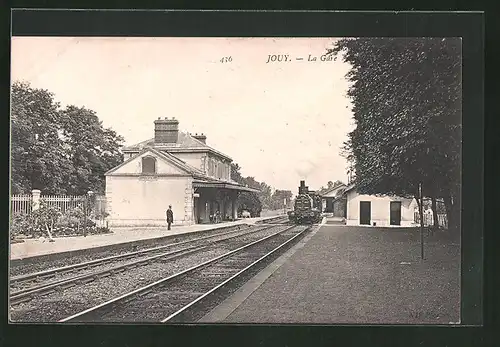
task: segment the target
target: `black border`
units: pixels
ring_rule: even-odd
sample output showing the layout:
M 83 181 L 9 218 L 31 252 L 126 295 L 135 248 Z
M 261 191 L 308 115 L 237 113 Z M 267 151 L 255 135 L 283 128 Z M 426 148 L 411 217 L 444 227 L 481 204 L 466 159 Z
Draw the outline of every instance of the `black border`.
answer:
M 463 37 L 463 149 L 462 284 L 462 324 L 474 325 L 483 323 L 482 301 L 483 239 L 483 161 L 484 90 L 483 86 L 484 64 L 484 13 L 459 13 L 323 12 L 299 12 L 159 11 L 118 11 L 50 10 L 18 10 L 12 13 L 12 35 L 21 36 L 160 36 L 199 37 L 208 36 L 231 37 L 257 36 L 264 37 L 340 37 L 344 36 L 421 37 Z M 337 327 L 313 325 L 298 325 L 270 326 L 265 325 L 227 326 L 77 326 L 9 325 L 10 338 L 14 337 L 19 345 L 41 344 L 46 341 L 51 344 L 107 345 L 111 343 L 149 345 L 155 338 L 170 345 L 173 336 L 184 345 L 205 345 L 209 340 L 232 341 L 232 345 L 244 343 L 253 345 L 266 343 L 273 346 L 297 343 L 314 345 L 339 342 L 346 337 L 362 345 L 370 345 L 381 339 L 396 345 L 427 345 L 438 340 L 449 345 L 479 346 L 483 340 L 481 329 L 476 327 L 352 326 Z

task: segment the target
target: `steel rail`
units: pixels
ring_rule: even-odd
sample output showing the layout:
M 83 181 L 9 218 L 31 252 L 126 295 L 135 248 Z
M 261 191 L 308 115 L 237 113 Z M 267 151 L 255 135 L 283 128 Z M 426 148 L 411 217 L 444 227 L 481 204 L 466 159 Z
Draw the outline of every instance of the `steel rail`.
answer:
M 235 279 L 239 277 L 252 268 L 267 258 L 268 258 L 282 248 L 311 229 L 311 227 L 308 227 L 303 230 L 275 248 L 247 266 L 229 278 L 225 280 L 208 291 L 185 306 L 161 321 L 161 323 L 164 323 L 179 315 L 202 300 L 208 296 L 226 285 Z
M 83 268 L 87 268 L 94 265 L 101 265 L 104 263 L 116 260 L 124 260 L 138 255 L 164 250 L 162 249 L 170 248 L 181 245 L 218 237 L 239 232 L 242 230 L 240 229 L 202 237 L 190 240 L 183 241 L 156 247 L 141 250 L 93 260 L 90 261 L 74 264 L 52 269 L 50 269 L 18 276 L 14 276 L 10 278 L 10 284 L 21 282 L 26 282 L 29 280 L 34 280 L 55 275 L 60 273 L 71 272 Z
M 116 266 L 111 268 L 87 274 L 78 275 L 73 277 L 63 279 L 38 286 L 29 288 L 12 293 L 9 299 L 12 306 L 32 299 L 35 294 L 44 294 L 53 290 L 59 287 L 68 286 L 79 282 L 86 285 L 88 278 L 93 280 L 108 274 L 110 275 L 121 271 L 119 270 L 124 270 L 133 268 L 145 263 L 149 263 L 160 258 L 170 257 L 166 259 L 168 260 L 187 255 L 208 248 L 208 246 L 195 246 L 189 248 L 178 250 L 157 255 L 130 263 Z
M 250 243 L 199 264 L 198 264 L 180 272 L 159 280 L 117 297 L 68 317 L 58 321 L 59 323 L 67 322 L 86 315 L 91 314 L 100 309 L 105 308 L 109 310 L 117 304 L 126 300 L 130 300 L 137 294 L 142 293 L 159 286 L 178 279 L 189 273 L 207 266 L 252 246 L 265 241 L 273 237 L 283 233 L 297 226 L 292 226 Z M 270 229 L 277 226 L 269 227 L 267 228 Z
M 12 306 L 32 299 L 34 295 L 45 293 L 59 287 L 66 286 L 78 282 L 88 283 L 87 279 L 95 279 L 108 274 L 113 274 L 122 270 L 133 268 L 145 263 L 149 264 L 154 261 L 163 258 L 171 256 L 168 260 L 175 258 L 197 252 L 208 248 L 207 244 L 199 246 L 194 246 L 156 255 L 149 257 L 140 259 L 135 261 L 99 271 L 81 275 L 77 275 L 72 277 L 59 280 L 17 291 L 11 294 L 9 298 Z M 214 243 L 220 243 L 232 239 L 245 236 L 265 230 L 266 230 L 266 226 L 258 229 L 229 237 L 219 240 L 215 240 Z M 274 228 L 268 226 L 267 229 Z M 221 235 L 227 235 L 227 232 Z M 220 234 L 216 236 L 221 236 Z
M 271 224 L 276 223 L 283 220 L 283 221 L 287 221 L 288 220 L 288 216 L 284 215 L 286 216 L 277 216 L 268 218 L 268 219 L 258 221 L 255 223 L 259 225 L 262 224 Z

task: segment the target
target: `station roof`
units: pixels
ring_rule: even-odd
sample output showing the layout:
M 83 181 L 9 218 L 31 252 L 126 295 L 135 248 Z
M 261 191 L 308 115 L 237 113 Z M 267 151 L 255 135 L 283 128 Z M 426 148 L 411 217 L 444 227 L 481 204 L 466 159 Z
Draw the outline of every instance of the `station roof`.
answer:
M 159 158 L 174 165 L 179 168 L 185 172 L 194 176 L 195 177 L 202 176 L 200 177 L 205 177 L 205 174 L 200 170 L 190 165 L 184 161 L 167 152 L 160 151 L 155 148 L 147 146 L 144 146 L 141 150 L 134 155 L 117 166 L 111 169 L 104 174 L 106 176 L 113 175 L 118 169 L 131 162 L 143 154 L 149 152 L 156 155 Z
M 156 150 L 170 152 L 210 152 L 229 161 L 232 161 L 232 158 L 225 154 L 216 150 L 189 134 L 179 130 L 177 143 L 169 144 L 159 144 L 155 143 L 154 138 L 149 139 L 129 146 L 125 146 L 122 148 L 122 152 L 127 153 L 137 153 L 146 147 L 154 147 Z
M 140 151 L 116 167 L 105 173 L 106 176 L 113 176 L 118 169 L 137 158 L 141 155 L 148 152 L 155 155 L 158 158 L 174 165 L 193 177 L 193 187 L 206 188 L 221 188 L 241 191 L 254 192 L 259 192 L 259 190 L 251 188 L 241 185 L 234 181 L 230 180 L 222 180 L 211 177 L 207 175 L 200 170 L 190 165 L 184 161 L 167 152 L 158 150 L 156 147 L 144 146 Z

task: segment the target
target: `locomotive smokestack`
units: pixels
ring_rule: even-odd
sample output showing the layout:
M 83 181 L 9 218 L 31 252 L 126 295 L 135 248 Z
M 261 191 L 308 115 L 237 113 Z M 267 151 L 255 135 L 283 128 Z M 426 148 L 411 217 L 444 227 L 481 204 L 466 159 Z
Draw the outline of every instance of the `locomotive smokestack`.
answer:
M 306 194 L 307 192 L 307 187 L 305 186 L 305 182 L 306 181 L 302 180 L 300 182 L 299 190 L 299 194 Z

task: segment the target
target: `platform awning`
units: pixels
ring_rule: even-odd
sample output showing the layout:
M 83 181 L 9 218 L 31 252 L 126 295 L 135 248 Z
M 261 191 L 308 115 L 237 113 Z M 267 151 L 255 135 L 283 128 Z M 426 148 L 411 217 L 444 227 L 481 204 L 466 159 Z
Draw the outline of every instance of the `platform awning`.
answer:
M 219 181 L 211 181 L 213 182 L 195 180 L 194 182 L 193 180 L 193 187 L 196 188 L 210 188 L 227 189 L 240 191 L 253 192 L 259 192 L 259 190 L 243 186 L 237 184 L 233 184 L 225 182 Z

